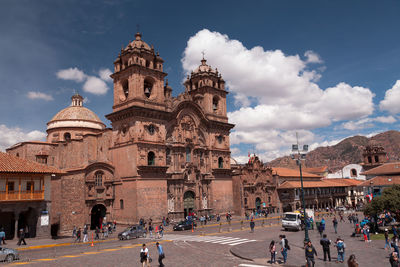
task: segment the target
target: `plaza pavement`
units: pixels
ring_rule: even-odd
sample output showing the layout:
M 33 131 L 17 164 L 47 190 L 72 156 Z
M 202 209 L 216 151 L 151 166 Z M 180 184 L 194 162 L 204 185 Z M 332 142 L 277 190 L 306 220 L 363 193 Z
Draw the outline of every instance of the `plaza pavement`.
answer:
M 276 229 L 273 239 L 270 233 L 266 234 L 256 230 L 254 234 L 261 241 L 246 243 L 231 247 L 230 252 L 234 255 L 243 259 L 249 260 L 257 264 L 261 264 L 265 266 L 271 266 L 270 261 L 269 245 L 272 239 L 279 243 L 279 234 L 285 234 L 289 242 L 291 248 L 288 252 L 288 257 L 287 264 L 283 264 L 283 259 L 280 250 L 280 244 L 276 246 L 278 252 L 276 258 L 279 265 L 288 266 L 305 266 L 305 255 L 303 247 L 304 231 L 299 232 L 283 231 L 283 229 Z M 389 251 L 384 250 L 384 240 L 374 240 L 369 243 L 363 242 L 362 237 L 350 237 L 353 230 L 352 224 L 347 221 L 338 224 L 338 234 L 334 233 L 332 221 L 333 217 L 325 217 L 327 224 L 325 233 L 332 242 L 336 241 L 337 236 L 343 238 L 346 245 L 346 261 L 351 254 L 355 254 L 360 267 L 372 267 L 389 266 Z M 309 236 L 318 254 L 316 258 L 316 266 L 347 266 L 347 263 L 336 263 L 337 257 L 337 249 L 331 244 L 331 262 L 324 262 L 322 248 L 319 242 L 321 238 L 317 230 L 309 230 Z

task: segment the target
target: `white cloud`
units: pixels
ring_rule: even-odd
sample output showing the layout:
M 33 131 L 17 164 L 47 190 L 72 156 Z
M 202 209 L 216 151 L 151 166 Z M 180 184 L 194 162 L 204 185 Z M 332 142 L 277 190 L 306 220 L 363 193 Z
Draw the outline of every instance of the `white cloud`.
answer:
M 110 76 L 112 73 L 110 69 L 100 69 L 99 73 L 99 77 L 103 80 L 107 82 L 111 82 L 112 80 L 112 78 Z
M 88 76 L 87 80 L 86 81 L 83 86 L 83 90 L 86 92 L 98 95 L 102 95 L 107 93 L 108 89 L 109 89 L 106 83 L 101 79 L 97 77 L 93 76 Z
M 304 60 L 298 55 L 287 55 L 280 50 L 266 50 L 262 47 L 258 46 L 248 49 L 240 41 L 231 39 L 227 35 L 203 29 L 189 39 L 181 60 L 185 73 L 189 74 L 200 64 L 201 54 L 203 50 L 207 51 L 206 58 L 211 66 L 218 69 L 226 81 L 227 88 L 232 92 L 235 102 L 239 109 L 228 113 L 229 122 L 236 124 L 231 136 L 232 145 L 244 143 L 256 144 L 260 155 L 266 160 L 274 156 L 283 154 L 293 142 L 294 132 L 298 131 L 308 144 L 315 144 L 314 135 L 310 130 L 330 126 L 332 122 L 361 119 L 371 115 L 374 109 L 373 99 L 375 95 L 367 88 L 359 86 L 352 86 L 343 82 L 325 89 L 319 87 L 317 83 L 324 68 L 310 69 L 310 63 L 323 63 L 319 55 L 312 51 L 306 51 Z
M 309 63 L 321 63 L 323 62 L 318 54 L 313 51 L 309 50 L 307 51 L 306 51 L 304 55 L 306 58 L 306 62 Z
M 19 142 L 26 141 L 40 140 L 44 140 L 46 136 L 46 133 L 42 132 L 36 130 L 28 132 L 24 131 L 18 127 L 10 128 L 3 124 L 0 124 L 0 149 L 1 151 L 5 151 L 5 149 Z
M 34 91 L 29 91 L 27 95 L 28 98 L 33 99 L 41 99 L 46 101 L 50 101 L 54 100 L 52 96 L 48 94 L 40 92 Z
M 56 74 L 59 79 L 67 80 L 71 80 L 77 82 L 83 82 L 86 78 L 87 77 L 85 73 L 77 68 L 75 66 L 74 68 L 70 68 L 61 70 L 59 70 Z
M 355 121 L 349 121 L 342 124 L 342 128 L 349 130 L 357 130 L 374 127 L 374 122 L 391 124 L 396 122 L 398 120 L 392 116 L 378 116 L 380 117 L 370 118 L 365 118 Z
M 400 80 L 397 80 L 393 87 L 390 89 L 386 91 L 384 99 L 380 102 L 379 106 L 381 110 L 387 111 L 391 113 L 391 114 L 395 114 L 400 113 L 400 104 L 399 106 L 400 100 Z

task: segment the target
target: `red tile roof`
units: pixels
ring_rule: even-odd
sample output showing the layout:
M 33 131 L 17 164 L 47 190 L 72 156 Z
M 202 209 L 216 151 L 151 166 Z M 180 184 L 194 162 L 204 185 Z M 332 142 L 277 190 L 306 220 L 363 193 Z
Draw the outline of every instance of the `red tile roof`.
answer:
M 32 161 L 26 160 L 12 155 L 4 152 L 0 152 L 0 173 L 33 173 L 54 174 L 60 174 L 64 172 L 54 167 L 52 167 Z
M 342 184 L 346 186 L 357 186 L 365 181 L 361 180 L 359 180 L 347 178 L 332 178 L 330 179 L 324 179 L 324 181 L 330 181 L 334 182 L 338 184 Z
M 272 167 L 273 172 L 281 177 L 300 177 L 300 174 L 299 169 L 291 169 L 279 167 Z M 321 176 L 303 171 L 302 170 L 302 175 L 303 177 L 314 178 L 321 178 Z
M 347 180 L 345 179 L 322 179 L 324 180 L 312 181 L 303 181 L 303 187 L 306 188 L 330 187 L 345 187 L 352 186 L 352 182 L 348 183 L 347 182 L 349 181 L 335 181 L 338 180 Z M 286 181 L 282 184 L 277 188 L 280 189 L 302 188 L 301 187 L 301 181 Z
M 392 163 L 386 163 L 380 166 L 373 168 L 362 173 L 360 174 L 365 175 L 376 175 L 395 174 L 400 174 L 400 162 L 394 162 Z
M 367 180 L 357 186 L 371 187 L 369 186 L 388 186 L 396 184 L 400 184 L 400 176 L 377 176 L 373 178 L 368 180 Z
M 305 172 L 314 173 L 323 173 L 327 171 L 328 169 L 328 167 L 326 166 L 321 166 L 321 167 L 305 168 L 304 169 Z

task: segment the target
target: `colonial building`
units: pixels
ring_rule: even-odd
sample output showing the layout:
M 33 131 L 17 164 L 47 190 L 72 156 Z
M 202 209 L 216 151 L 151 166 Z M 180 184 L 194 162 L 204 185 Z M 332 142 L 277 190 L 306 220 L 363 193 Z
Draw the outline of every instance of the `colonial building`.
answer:
M 280 206 L 277 191 L 277 176 L 273 174 L 272 169 L 261 162 L 258 157 L 253 155 L 245 165 L 237 165 L 239 164 L 232 165 L 233 177 L 233 185 L 234 207 L 235 214 L 242 215 L 247 211 L 248 214 L 255 210 L 259 210 L 263 209 L 272 212 L 276 212 Z
M 143 218 L 159 219 L 164 216 L 180 219 L 192 211 L 199 213 L 212 213 L 225 212 L 233 209 L 232 184 L 229 134 L 234 125 L 228 123 L 226 103 L 227 92 L 221 74 L 206 63 L 204 57 L 198 68 L 194 70 L 184 83 L 185 92 L 176 97 L 172 97 L 172 89 L 164 78 L 168 75 L 163 71 L 163 60 L 155 50 L 142 40 L 141 34 L 137 33 L 134 40 L 121 50 L 114 64 L 114 72 L 111 76 L 114 82 L 114 94 L 111 113 L 105 117 L 111 121 L 112 129 L 107 128 L 95 113 L 84 107 L 82 96 L 73 95 L 71 106 L 60 111 L 47 125 L 47 142 L 26 142 L 18 144 L 7 150 L 7 152 L 22 157 L 39 161 L 59 168 L 67 173 L 59 179 L 53 180 L 52 187 L 53 212 L 51 222 L 60 226 L 62 231 L 72 229 L 73 225 L 82 225 L 89 222 L 92 228 L 99 225 L 105 219 L 115 219 L 120 223 L 131 223 Z
M 51 212 L 51 200 L 50 196 L 51 188 L 51 180 L 62 174 L 58 169 L 20 158 L 6 153 L 0 152 L 0 227 L 4 228 L 7 239 L 17 238 L 19 229 L 25 229 L 28 237 L 45 236 L 50 236 L 49 212 Z

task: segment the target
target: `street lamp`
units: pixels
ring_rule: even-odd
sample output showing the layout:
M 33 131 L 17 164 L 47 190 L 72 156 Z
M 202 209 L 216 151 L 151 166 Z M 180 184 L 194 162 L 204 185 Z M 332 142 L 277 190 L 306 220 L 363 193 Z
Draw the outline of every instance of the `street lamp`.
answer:
M 297 143 L 292 145 L 292 151 L 291 158 L 296 160 L 297 163 L 299 167 L 301 184 L 301 189 L 302 203 L 304 216 L 305 230 L 305 237 L 304 242 L 308 242 L 309 240 L 308 230 L 306 222 L 307 218 L 306 210 L 305 206 L 304 193 L 303 181 L 302 172 L 302 167 L 301 160 L 305 160 L 306 156 L 306 154 L 308 151 L 308 145 L 303 145 L 303 149 L 301 151 L 299 148 L 298 138 L 298 134 L 296 131 L 296 139 Z

